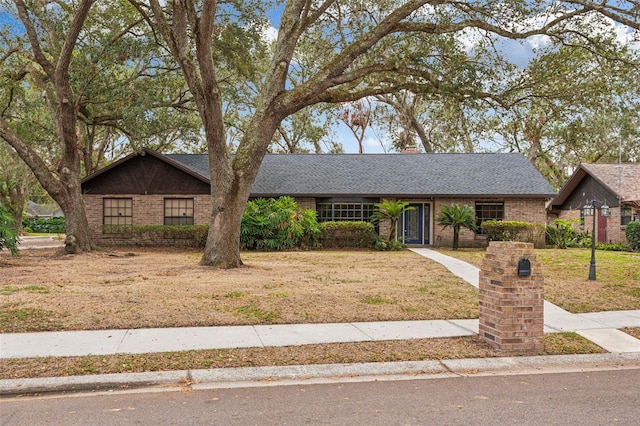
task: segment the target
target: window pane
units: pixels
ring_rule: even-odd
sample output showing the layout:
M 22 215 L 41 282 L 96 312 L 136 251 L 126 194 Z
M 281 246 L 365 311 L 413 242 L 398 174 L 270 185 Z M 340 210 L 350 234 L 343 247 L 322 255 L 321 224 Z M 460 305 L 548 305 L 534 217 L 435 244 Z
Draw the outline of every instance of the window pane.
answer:
M 105 198 L 103 201 L 103 224 L 106 225 L 104 232 L 111 233 L 123 232 L 132 225 L 132 221 L 133 211 L 131 198 Z
M 481 226 L 483 221 L 488 220 L 503 220 L 504 216 L 504 203 L 500 202 L 477 202 L 475 205 L 476 219 L 476 223 L 478 227 L 478 233 L 483 234 Z
M 317 218 L 318 222 L 329 221 L 371 221 L 371 216 L 374 211 L 374 203 L 319 203 L 317 206 Z
M 194 225 L 194 202 L 193 198 L 169 199 L 170 198 L 164 200 L 164 225 Z

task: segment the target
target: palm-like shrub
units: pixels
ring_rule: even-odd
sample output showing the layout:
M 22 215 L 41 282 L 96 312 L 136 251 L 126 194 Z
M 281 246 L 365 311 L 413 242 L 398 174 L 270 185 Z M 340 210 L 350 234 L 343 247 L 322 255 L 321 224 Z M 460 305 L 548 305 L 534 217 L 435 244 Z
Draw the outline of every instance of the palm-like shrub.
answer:
M 242 248 L 269 251 L 291 249 L 301 245 L 312 246 L 316 244 L 317 238 L 321 231 L 316 219 L 314 210 L 301 210 L 293 198 L 284 196 L 277 199 L 257 199 L 247 203 L 242 220 L 240 240 Z
M 408 211 L 414 210 L 414 207 L 409 206 L 409 202 L 395 201 L 391 201 L 383 198 L 383 202 L 374 204 L 375 210 L 371 217 L 373 223 L 379 223 L 380 221 L 389 220 L 390 222 L 390 229 L 387 241 L 391 241 L 396 231 L 398 221 L 403 214 Z
M 461 228 L 466 228 L 475 232 L 477 228 L 475 212 L 471 207 L 464 205 L 463 207 L 456 204 L 452 204 L 443 206 L 436 219 L 437 223 L 445 228 L 450 227 L 453 229 L 453 250 L 457 250 L 459 245 L 459 232 Z

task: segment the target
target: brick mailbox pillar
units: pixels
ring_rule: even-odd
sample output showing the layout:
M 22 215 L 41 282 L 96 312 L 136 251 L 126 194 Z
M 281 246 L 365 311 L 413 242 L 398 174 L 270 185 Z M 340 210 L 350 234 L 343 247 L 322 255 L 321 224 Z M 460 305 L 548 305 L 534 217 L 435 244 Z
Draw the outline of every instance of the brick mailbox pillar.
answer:
M 495 241 L 490 243 L 483 261 L 479 277 L 480 298 L 479 303 L 479 336 L 499 350 L 535 353 L 544 349 L 543 277 L 537 264 L 533 243 Z

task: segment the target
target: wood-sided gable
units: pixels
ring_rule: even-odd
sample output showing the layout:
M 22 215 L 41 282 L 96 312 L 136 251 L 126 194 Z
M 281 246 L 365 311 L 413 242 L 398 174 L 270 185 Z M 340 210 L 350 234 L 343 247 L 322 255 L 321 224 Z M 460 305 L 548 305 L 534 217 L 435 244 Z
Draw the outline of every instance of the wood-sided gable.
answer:
M 84 194 L 141 194 L 145 195 L 156 194 L 210 194 L 210 186 L 207 179 L 177 164 L 158 153 L 147 151 L 143 154 L 136 154 L 117 162 L 86 178 L 82 182 L 82 190 Z
M 552 211 L 579 209 L 586 205 L 588 200 L 596 199 L 601 202 L 605 202 L 611 207 L 619 207 L 618 198 L 617 194 L 609 189 L 596 179 L 587 173 L 581 170 L 580 176 L 574 177 L 574 181 L 567 184 L 562 190 L 551 206 Z

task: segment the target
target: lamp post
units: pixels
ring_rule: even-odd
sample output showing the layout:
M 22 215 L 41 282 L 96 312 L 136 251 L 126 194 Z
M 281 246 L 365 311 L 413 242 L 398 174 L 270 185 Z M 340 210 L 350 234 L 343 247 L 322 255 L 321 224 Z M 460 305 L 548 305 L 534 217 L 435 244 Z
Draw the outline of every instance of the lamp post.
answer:
M 596 261 L 595 257 L 596 233 L 596 223 L 598 215 L 596 214 L 597 210 L 600 210 L 600 215 L 604 217 L 611 217 L 610 209 L 606 202 L 600 203 L 596 200 L 588 200 L 583 208 L 583 216 L 593 216 L 592 238 L 591 247 L 591 256 L 589 274 L 589 280 L 596 280 Z

